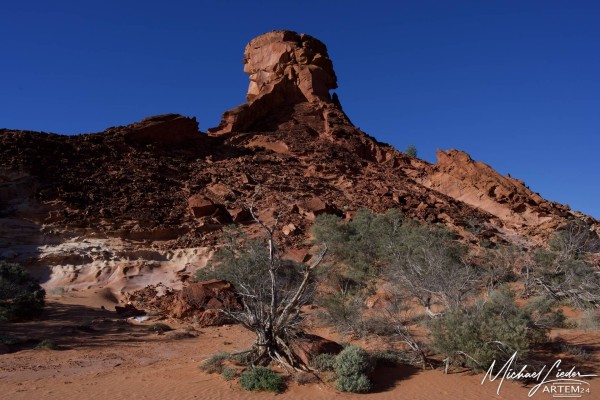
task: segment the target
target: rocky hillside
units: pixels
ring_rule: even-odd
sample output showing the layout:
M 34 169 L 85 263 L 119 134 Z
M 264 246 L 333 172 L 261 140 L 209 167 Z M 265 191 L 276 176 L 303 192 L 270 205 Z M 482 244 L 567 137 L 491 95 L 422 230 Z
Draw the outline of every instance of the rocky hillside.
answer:
M 173 114 L 151 117 L 130 125 L 110 128 L 100 133 L 71 136 L 0 129 L 0 258 L 25 264 L 41 278 L 48 289 L 106 287 L 116 294 L 158 283 L 175 287 L 209 259 L 224 227 L 236 225 L 251 233 L 258 231 L 247 210 L 252 200 L 263 219 L 268 220 L 282 210 L 280 240 L 290 257 L 301 260 L 309 253 L 309 228 L 317 214 L 330 213 L 349 218 L 363 206 L 380 212 L 395 207 L 411 218 L 449 225 L 469 242 L 477 244 L 482 237 L 494 243 L 510 242 L 525 246 L 542 244 L 555 229 L 573 218 L 582 218 L 598 229 L 600 223 L 565 206 L 544 200 L 517 179 L 501 176 L 490 167 L 456 150 L 438 152 L 438 163 L 433 165 L 408 156 L 362 132 L 350 122 L 333 90 L 338 83 L 325 45 L 311 36 L 276 30 L 253 39 L 245 49 L 244 71 L 251 75 L 246 103 L 224 113 L 221 125 L 202 134 L 195 119 Z

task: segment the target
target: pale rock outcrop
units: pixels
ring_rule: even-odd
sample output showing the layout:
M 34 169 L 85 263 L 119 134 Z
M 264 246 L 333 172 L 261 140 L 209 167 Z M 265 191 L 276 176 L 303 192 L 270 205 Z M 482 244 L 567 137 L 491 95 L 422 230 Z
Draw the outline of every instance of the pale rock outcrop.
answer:
M 587 216 L 571 210 L 568 206 L 546 200 L 528 188 L 522 180 L 516 179 L 509 175 L 503 176 L 485 163 L 474 161 L 467 153 L 453 149 L 447 151 L 437 150 L 438 162 L 430 169 L 430 173 L 421 181 L 424 185 L 472 206 L 476 207 L 497 217 L 503 228 L 507 228 L 527 237 L 535 237 L 542 241 L 573 217 L 588 221 L 592 226 L 597 222 Z

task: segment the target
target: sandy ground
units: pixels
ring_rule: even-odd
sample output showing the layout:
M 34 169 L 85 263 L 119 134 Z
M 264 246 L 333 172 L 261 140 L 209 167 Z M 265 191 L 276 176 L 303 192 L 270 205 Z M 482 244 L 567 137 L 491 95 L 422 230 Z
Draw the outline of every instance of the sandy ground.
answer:
M 160 335 L 148 330 L 148 325 L 153 321 L 136 324 L 118 317 L 114 311 L 102 310 L 99 305 L 114 309 L 111 300 L 101 296 L 74 295 L 51 298 L 43 321 L 5 325 L 1 334 L 31 340 L 18 351 L 0 356 L 0 399 L 22 400 L 145 399 L 256 399 L 260 398 L 303 399 L 363 398 L 374 399 L 465 399 L 527 399 L 529 388 L 516 383 L 505 384 L 498 397 L 496 393 L 497 383 L 480 384 L 483 376 L 466 373 L 444 374 L 437 370 L 422 371 L 408 366 L 378 369 L 372 378 L 375 383 L 375 392 L 364 395 L 337 393 L 331 383 L 299 385 L 290 379 L 285 393 L 277 395 L 269 393 L 251 393 L 243 390 L 234 382 L 226 382 L 218 375 L 206 375 L 198 367 L 203 360 L 215 352 L 240 350 L 252 343 L 252 335 L 236 325 L 193 330 L 194 337 L 176 338 L 171 334 Z M 600 333 L 571 330 L 553 331 L 553 336 L 559 335 L 570 343 L 585 346 L 594 356 L 592 360 L 581 361 L 570 359 L 565 364 L 575 365 L 584 373 L 590 373 L 600 365 Z M 591 393 L 582 395 L 582 399 L 600 399 L 600 378 L 589 380 Z M 33 349 L 34 344 L 43 339 L 51 339 L 60 345 L 60 350 L 45 350 Z M 540 392 L 532 398 L 553 399 L 552 395 Z M 172 322 L 166 321 L 175 328 L 184 328 Z

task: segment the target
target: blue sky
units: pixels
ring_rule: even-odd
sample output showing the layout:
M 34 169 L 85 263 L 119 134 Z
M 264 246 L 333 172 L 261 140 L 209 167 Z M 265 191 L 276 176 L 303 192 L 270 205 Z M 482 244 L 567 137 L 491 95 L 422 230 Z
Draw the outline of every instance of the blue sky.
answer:
M 360 1 L 166 1 L 21 1 L 0 2 L 0 127 L 25 129 L 70 134 L 99 131 L 111 126 L 128 124 L 150 115 L 172 112 L 198 117 L 202 131 L 217 124 L 223 111 L 243 103 L 248 81 L 242 70 L 243 47 L 252 38 L 271 29 L 289 29 L 310 34 L 326 42 L 338 77 L 340 101 L 355 124 L 368 133 L 401 149 L 414 143 L 423 159 L 435 162 L 435 149 L 461 148 L 505 174 L 524 179 L 531 189 L 546 197 L 600 218 L 600 1 L 592 1 Z

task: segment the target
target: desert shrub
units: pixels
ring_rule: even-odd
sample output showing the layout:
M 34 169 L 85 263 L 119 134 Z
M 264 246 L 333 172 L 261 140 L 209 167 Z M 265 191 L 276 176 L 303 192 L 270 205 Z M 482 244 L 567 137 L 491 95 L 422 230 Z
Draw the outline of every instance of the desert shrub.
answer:
M 526 358 L 531 344 L 545 340 L 548 329 L 536 326 L 527 311 L 516 306 L 513 293 L 507 290 L 492 292 L 488 300 L 463 310 L 456 310 L 449 312 L 442 318 L 435 319 L 430 322 L 430 328 L 432 336 L 432 346 L 438 352 L 446 356 L 447 365 L 460 361 L 464 365 L 478 370 L 488 368 L 495 359 L 500 363 L 507 360 L 516 351 L 520 358 Z
M 317 303 L 322 309 L 320 316 L 325 322 L 330 325 L 337 331 L 344 334 L 353 333 L 357 335 L 361 335 L 363 331 L 363 315 L 362 311 L 366 308 L 365 303 L 365 295 L 358 289 L 349 288 L 341 289 L 334 293 L 318 295 Z
M 535 252 L 534 257 L 535 264 L 531 274 L 534 278 L 534 285 L 539 293 L 549 298 L 564 300 L 569 300 L 572 305 L 579 308 L 587 308 L 591 306 L 600 306 L 600 275 L 597 274 L 594 266 L 586 256 L 575 256 L 570 252 L 560 253 L 545 249 L 540 249 Z
M 482 280 L 489 291 L 493 290 L 502 285 L 508 282 L 516 281 L 515 266 L 518 265 L 523 254 L 522 250 L 515 246 L 497 246 L 496 248 L 485 250 L 481 264 L 482 270 Z M 480 227 L 484 226 L 479 221 Z
M 326 382 L 334 382 L 336 380 L 336 376 L 335 373 L 327 373 L 324 378 Z
M 585 330 L 600 330 L 600 311 L 598 310 L 589 309 L 584 311 L 582 318 L 578 322 L 578 327 Z
M 13 321 L 29 319 L 40 315 L 44 305 L 45 292 L 37 282 L 19 264 L 10 264 L 0 260 L 0 321 Z
M 395 352 L 387 351 L 378 351 L 371 353 L 371 357 L 376 366 L 394 366 L 403 361 L 407 358 L 405 354 Z
M 372 384 L 367 375 L 372 371 L 374 366 L 371 358 L 368 353 L 359 347 L 355 346 L 348 346 L 337 355 L 335 360 L 334 367 L 337 378 L 336 383 L 336 388 L 341 391 L 358 393 L 367 392 L 372 389 Z
M 417 157 L 418 151 L 417 153 L 417 148 L 413 145 L 408 145 L 405 151 L 405 152 L 409 157 L 413 157 L 413 158 Z
M 225 361 L 231 358 L 230 353 L 224 352 L 220 352 L 213 355 L 207 359 L 200 365 L 200 369 L 207 373 L 211 374 L 216 373 L 222 373 L 224 369 L 224 361 Z
M 563 311 L 557 308 L 557 301 L 542 296 L 538 296 L 530 300 L 525 306 L 525 310 L 530 316 L 531 320 L 535 326 L 542 329 L 561 328 L 565 327 L 566 320 Z
M 593 354 L 586 349 L 585 347 L 581 346 L 572 345 L 560 340 L 559 340 L 561 352 L 574 356 L 578 358 L 578 360 L 589 361 L 593 359 Z
M 163 333 L 174 330 L 171 327 L 163 323 L 154 323 L 148 327 L 149 330 L 156 333 Z
M 250 211 L 258 224 L 266 235 L 266 240 L 253 240 L 245 238 L 241 233 L 234 231 L 226 235 L 227 245 L 218 250 L 210 264 L 196 273 L 196 279 L 201 280 L 209 278 L 223 279 L 232 283 L 236 290 L 240 307 L 228 301 L 219 309 L 234 321 L 239 323 L 256 334 L 256 342 L 247 353 L 249 364 L 264 364 L 266 358 L 286 366 L 299 366 L 304 363 L 301 358 L 293 356 L 294 351 L 289 348 L 294 335 L 300 333 L 299 325 L 302 320 L 301 307 L 311 300 L 314 290 L 314 273 L 328 250 L 323 246 L 320 252 L 306 265 L 283 259 L 275 239 L 277 223 L 268 226 L 257 218 L 254 210 L 251 206 Z
M 568 299 L 572 305 L 581 308 L 587 308 L 593 306 L 600 307 L 600 277 L 595 266 L 592 254 L 600 251 L 600 239 L 597 234 L 593 232 L 587 224 L 581 221 L 573 221 L 562 229 L 556 232 L 549 241 L 549 249 L 539 249 L 535 252 L 533 265 L 529 274 L 532 279 L 531 285 L 535 287 L 540 294 L 550 298 L 562 300 Z
M 600 252 L 600 237 L 591 228 L 588 224 L 581 220 L 574 220 L 555 233 L 549 240 L 550 249 L 560 254 L 562 258 L 580 258 L 586 254 Z
M 310 366 L 320 372 L 330 371 L 334 371 L 335 360 L 336 356 L 332 354 L 325 353 L 319 354 L 312 358 Z
M 223 368 L 221 373 L 225 381 L 230 381 L 234 379 L 238 376 L 237 370 L 234 368 Z
M 21 340 L 11 337 L 7 336 L 0 336 L 0 344 L 6 345 L 9 346 L 16 345 L 22 342 L 21 341 Z
M 437 302 L 441 303 L 446 309 L 454 309 L 462 307 L 467 297 L 480 286 L 479 270 L 469 263 L 467 259 L 467 247 L 456 240 L 450 231 L 442 227 L 412 222 L 407 222 L 398 227 L 394 232 L 390 232 L 386 253 L 387 263 L 384 273 L 388 280 L 392 282 L 395 290 L 409 293 L 417 299 L 428 311 L 430 306 Z
M 59 346 L 53 341 L 49 339 L 45 339 L 36 345 L 36 349 L 59 350 Z
M 235 363 L 242 366 L 246 365 L 250 365 L 252 362 L 252 356 L 250 353 L 246 352 L 241 352 L 243 353 L 238 353 L 231 355 L 230 360 Z
M 372 388 L 372 383 L 366 375 L 362 374 L 361 375 L 351 376 L 338 376 L 336 380 L 336 388 L 341 391 L 345 392 L 360 393 L 364 393 L 369 392 Z
M 343 223 L 335 217 L 330 215 L 318 217 L 312 229 L 317 241 L 327 244 L 331 257 L 338 263 L 328 270 L 333 270 L 345 277 L 346 281 L 338 279 L 331 287 L 340 286 L 340 293 L 347 295 L 352 292 L 353 287 L 344 283 L 363 283 L 382 275 L 400 291 L 409 293 L 420 301 L 427 309 L 433 302 L 438 301 L 448 308 L 456 308 L 462 305 L 467 295 L 474 291 L 480 284 L 479 272 L 467 260 L 467 247 L 458 242 L 450 231 L 441 227 L 404 220 L 401 214 L 394 210 L 381 214 L 375 214 L 368 210 L 359 210 L 355 217 L 347 223 Z
M 251 391 L 269 391 L 277 393 L 282 392 L 284 388 L 284 381 L 282 377 L 270 369 L 265 367 L 257 367 L 248 369 L 241 374 L 240 379 L 240 385 L 245 389 Z
M 254 289 L 259 292 L 265 287 L 270 287 L 269 274 L 269 269 L 271 265 L 268 248 L 263 240 L 257 240 L 249 239 L 239 231 L 233 229 L 227 231 L 223 236 L 229 245 L 219 249 L 207 267 L 196 270 L 194 277 L 194 281 L 203 281 L 213 279 L 222 279 L 232 283 L 241 290 L 245 287 Z M 275 272 L 278 284 L 277 288 L 280 296 L 284 298 L 287 292 L 295 288 L 302 280 L 303 265 L 287 260 L 276 259 L 278 266 Z
M 332 259 L 337 263 L 349 268 L 343 269 L 336 265 L 346 278 L 355 282 L 363 282 L 369 279 L 376 277 L 379 271 L 384 264 L 384 258 L 387 252 L 387 240 L 394 228 L 402 223 L 402 217 L 395 209 L 383 214 L 375 214 L 367 209 L 360 209 L 352 220 L 345 223 L 335 216 L 326 214 L 318 216 L 312 229 L 317 241 L 327 244 Z

